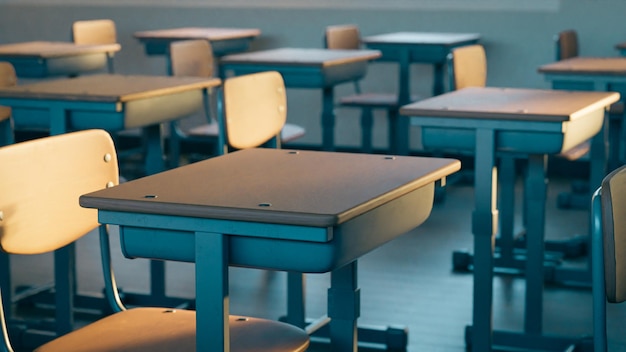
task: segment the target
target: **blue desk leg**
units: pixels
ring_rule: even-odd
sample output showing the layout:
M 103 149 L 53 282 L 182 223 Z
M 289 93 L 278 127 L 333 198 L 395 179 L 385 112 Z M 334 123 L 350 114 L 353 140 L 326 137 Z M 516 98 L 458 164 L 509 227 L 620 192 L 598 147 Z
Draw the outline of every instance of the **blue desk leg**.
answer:
M 305 278 L 304 274 L 297 272 L 287 272 L 287 288 L 288 292 L 287 297 L 287 312 L 286 321 L 293 325 L 304 329 L 307 327 L 306 316 L 306 309 Z
M 491 351 L 492 342 L 492 308 L 493 286 L 493 268 L 494 264 L 493 251 L 493 243 L 497 225 L 497 212 L 495 198 L 497 191 L 497 170 L 495 166 L 495 131 L 488 129 L 480 129 L 476 130 L 475 163 L 475 209 L 472 215 L 472 232 L 474 236 L 474 253 L 473 310 L 472 351 L 481 352 Z
M 334 140 L 335 119 L 334 106 L 334 87 L 330 86 L 331 87 L 323 87 L 322 92 L 322 147 L 324 151 L 332 151 L 335 149 Z
M 399 79 L 398 94 L 398 100 L 400 106 L 408 104 L 411 102 L 410 71 L 410 53 L 408 49 L 400 49 L 398 61 L 398 75 Z M 410 119 L 395 117 L 395 126 L 391 126 L 395 131 L 395 140 L 391 140 L 389 141 L 395 145 L 392 149 L 393 152 L 398 155 L 409 155 L 409 137 Z
M 444 85 L 444 79 L 445 81 L 444 74 L 445 70 L 444 69 L 444 62 L 436 62 L 433 67 L 433 81 L 434 79 L 433 86 L 433 97 L 444 93 L 445 90 Z
M 230 351 L 230 341 L 228 324 L 229 314 L 229 295 L 228 290 L 229 286 L 228 269 L 228 237 L 222 234 L 199 232 L 195 234 L 196 260 L 195 264 L 196 276 L 196 330 L 201 333 L 196 334 L 197 352 L 205 352 Z
M 70 244 L 56 251 L 54 255 L 54 266 L 55 300 L 56 308 L 55 313 L 56 317 L 57 335 L 63 335 L 73 330 L 74 321 L 73 317 L 74 305 L 74 299 L 76 292 L 75 244 Z M 50 109 L 50 135 L 58 135 L 68 132 L 67 124 L 68 114 L 63 105 L 53 105 Z
M 545 206 L 547 194 L 547 181 L 545 174 L 548 158 L 544 155 L 529 155 L 526 182 L 524 189 L 526 202 L 524 211 L 531 220 L 527 222 L 527 250 L 526 267 L 525 320 L 524 329 L 526 333 L 538 335 L 542 333 L 543 292 L 544 276 L 543 264 L 544 260 Z
M 331 286 L 328 290 L 328 313 L 331 320 L 330 325 L 331 351 L 336 352 L 342 352 L 357 351 L 357 319 L 360 314 L 360 292 L 357 281 L 357 260 L 351 263 L 331 272 Z

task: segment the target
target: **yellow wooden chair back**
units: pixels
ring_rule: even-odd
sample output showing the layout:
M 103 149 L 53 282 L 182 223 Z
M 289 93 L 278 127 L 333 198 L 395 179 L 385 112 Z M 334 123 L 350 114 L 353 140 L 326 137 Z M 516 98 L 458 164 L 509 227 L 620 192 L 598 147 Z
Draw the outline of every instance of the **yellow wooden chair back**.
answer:
M 286 93 L 283 78 L 278 72 L 272 71 L 258 73 L 230 78 L 224 82 L 224 113 L 227 142 L 230 146 L 236 149 L 243 149 L 261 146 L 268 141 L 279 135 L 286 122 L 287 112 Z
M 19 143 L 0 148 L 0 195 L 0 247 L 6 252 L 16 254 L 37 254 L 56 250 L 76 240 L 98 226 L 97 210 L 82 208 L 79 204 L 80 195 L 118 184 L 118 164 L 114 146 L 109 134 L 102 130 L 87 130 Z
M 116 25 L 111 19 L 99 19 L 97 20 L 83 20 L 74 22 L 72 26 L 72 34 L 73 42 L 77 44 L 112 44 L 117 43 Z

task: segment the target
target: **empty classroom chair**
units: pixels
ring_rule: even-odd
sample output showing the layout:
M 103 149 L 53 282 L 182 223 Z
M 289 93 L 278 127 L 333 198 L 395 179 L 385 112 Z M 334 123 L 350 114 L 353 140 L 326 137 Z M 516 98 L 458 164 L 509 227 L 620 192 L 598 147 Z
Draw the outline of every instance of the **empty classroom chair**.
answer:
M 170 57 L 171 73 L 175 76 L 188 76 L 211 77 L 214 73 L 214 58 L 211 46 L 209 42 L 205 40 L 185 40 L 171 43 L 169 53 Z M 179 123 L 175 122 L 171 123 L 170 128 L 171 143 L 170 148 L 171 152 L 170 157 L 176 166 L 180 153 L 180 142 L 186 140 L 206 145 L 209 142 L 216 143 L 218 138 L 219 130 L 217 122 L 211 115 L 211 111 L 207 109 L 204 114 L 209 122 L 191 128 L 185 131 L 180 128 Z M 293 124 L 285 123 L 280 130 L 280 143 L 286 143 L 301 137 L 306 133 L 303 127 Z M 205 150 L 200 151 L 204 154 L 213 154 Z M 205 106 L 211 106 L 208 102 Z
M 355 93 L 340 98 L 338 102 L 339 106 L 357 108 L 361 109 L 361 147 L 362 151 L 368 153 L 372 151 L 373 110 L 380 109 L 385 110 L 387 115 L 389 129 L 388 134 L 388 143 L 393 153 L 397 152 L 394 147 L 398 133 L 408 133 L 408 131 L 399 131 L 398 116 L 399 105 L 397 94 L 368 92 L 362 92 L 359 81 L 354 81 L 354 89 Z M 326 27 L 325 34 L 325 47 L 329 49 L 339 49 L 356 50 L 361 48 L 361 39 L 358 26 L 354 25 L 335 25 Z M 412 95 L 411 100 L 416 101 L 422 98 Z
M 126 309 L 122 303 L 118 293 L 112 268 L 107 227 L 98 224 L 97 211 L 80 207 L 78 200 L 81 195 L 107 187 L 114 187 L 118 182 L 118 168 L 115 148 L 109 134 L 101 130 L 87 130 L 24 142 L 0 148 L 0 162 L 3 166 L 0 179 L 0 247 L 3 252 L 17 254 L 39 254 L 54 251 L 72 243 L 94 229 L 99 228 L 106 297 L 115 313 L 57 338 L 37 348 L 38 352 L 59 351 L 97 351 L 195 351 L 196 318 L 195 311 L 152 307 Z M 284 323 L 261 319 L 230 316 L 231 351 L 264 351 L 268 352 L 287 351 L 305 351 L 309 343 L 308 335 L 302 330 Z M 6 322 L 0 304 L 1 332 L 0 351 L 13 351 L 7 331 Z M 200 333 L 212 335 L 209 330 Z M 4 310 L 12 308 L 5 305 Z
M 117 35 L 115 23 L 109 19 L 98 19 L 94 20 L 87 20 L 75 21 L 72 25 L 72 41 L 77 44 L 90 44 L 94 45 L 101 44 L 110 44 L 117 43 Z M 113 53 L 107 53 L 107 63 L 108 73 L 114 73 L 113 58 Z
M 279 72 L 272 71 L 258 73 L 229 78 L 223 83 L 223 94 L 221 107 L 218 112 L 219 124 L 219 143 L 218 150 L 221 155 L 231 150 L 237 150 L 264 146 L 273 147 L 280 147 L 280 134 L 287 117 L 287 98 L 283 79 Z
M 597 190 L 593 197 L 592 204 L 592 235 L 591 243 L 592 269 L 594 345 L 593 351 L 600 352 L 607 352 L 607 322 L 606 303 L 621 303 L 626 301 L 626 243 L 626 166 L 622 166 L 606 176 L 602 183 L 601 188 Z

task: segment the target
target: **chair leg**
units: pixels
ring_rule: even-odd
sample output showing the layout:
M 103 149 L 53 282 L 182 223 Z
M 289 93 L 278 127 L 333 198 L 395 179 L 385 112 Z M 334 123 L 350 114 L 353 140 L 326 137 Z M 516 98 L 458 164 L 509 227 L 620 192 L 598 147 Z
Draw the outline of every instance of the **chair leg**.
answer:
M 398 155 L 409 155 L 409 140 L 408 136 L 409 132 L 409 120 L 405 118 L 400 119 L 397 110 L 392 108 L 387 110 L 389 127 L 389 139 L 388 141 L 390 153 Z
M 372 138 L 373 122 L 373 112 L 371 108 L 362 108 L 361 120 L 362 142 L 361 141 L 362 149 L 363 153 L 371 153 L 373 149 L 372 142 L 373 136 Z
M 606 308 L 606 297 L 604 273 L 604 254 L 602 229 L 600 191 L 599 189 L 594 195 L 592 199 L 591 241 L 592 281 L 593 319 L 593 328 L 594 352 L 607 352 Z

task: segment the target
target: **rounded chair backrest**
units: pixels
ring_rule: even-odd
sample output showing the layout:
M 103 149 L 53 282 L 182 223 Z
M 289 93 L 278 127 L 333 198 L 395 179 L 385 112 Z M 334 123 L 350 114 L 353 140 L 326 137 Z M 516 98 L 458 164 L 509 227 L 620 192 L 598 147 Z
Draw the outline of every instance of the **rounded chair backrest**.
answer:
M 454 48 L 449 56 L 451 85 L 451 90 L 456 90 L 468 87 L 482 87 L 486 86 L 487 76 L 487 64 L 485 51 L 483 46 L 478 44 Z
M 118 167 L 116 153 L 110 134 L 102 130 L 86 130 L 23 142 L 0 148 L 0 195 L 0 248 L 8 253 L 19 254 L 40 254 L 61 248 L 81 237 L 98 226 L 97 210 L 82 208 L 79 204 L 79 197 L 84 194 L 118 184 Z
M 11 87 L 17 85 L 17 76 L 14 67 L 11 63 L 7 62 L 0 62 L 0 87 Z M 0 121 L 4 121 L 11 116 L 11 108 L 6 106 L 0 106 Z M 1 135 L 0 139 L 2 139 Z M 0 144 L 2 144 L 1 140 Z
M 7 62 L 0 62 L 0 87 L 11 87 L 17 85 L 17 76 L 14 67 L 11 63 Z
M 326 27 L 325 36 L 325 47 L 328 49 L 344 49 L 353 50 L 360 49 L 361 44 L 360 41 L 360 35 L 358 27 L 355 25 L 337 25 Z
M 579 56 L 579 48 L 577 32 L 574 30 L 566 30 L 559 33 L 556 37 L 556 59 L 557 61 Z
M 101 19 L 97 20 L 83 20 L 74 22 L 72 26 L 72 39 L 75 44 L 89 44 L 93 45 L 102 44 L 112 44 L 117 43 L 117 39 L 115 23 L 111 20 L 107 19 Z
M 283 78 L 278 72 L 272 71 L 258 73 L 235 77 L 225 80 L 223 87 L 223 96 L 226 143 L 233 148 L 242 149 L 258 147 L 279 135 L 286 121 L 287 113 L 286 93 Z
M 175 41 L 170 44 L 170 54 L 171 75 L 176 76 L 205 77 L 212 77 L 214 72 L 214 58 L 211 44 L 206 40 L 189 40 Z
M 602 217 L 604 253 L 605 283 L 607 300 L 613 303 L 617 303 L 626 301 L 626 166 L 618 169 L 608 175 L 602 182 Z

